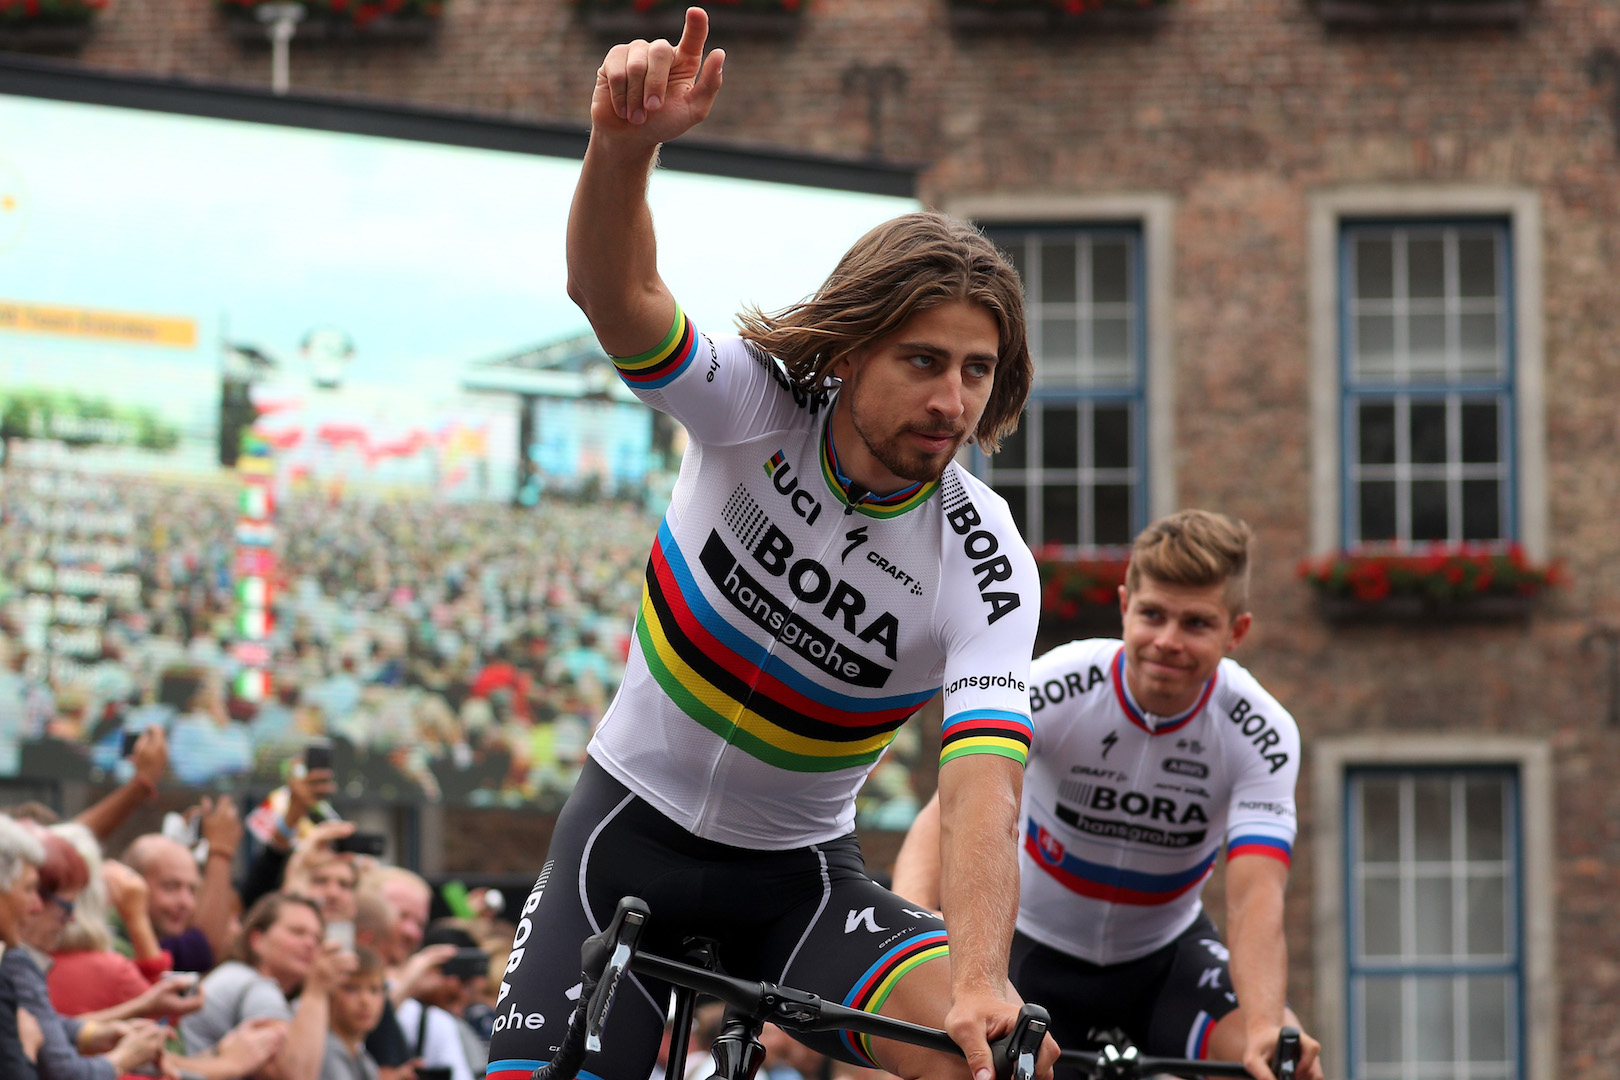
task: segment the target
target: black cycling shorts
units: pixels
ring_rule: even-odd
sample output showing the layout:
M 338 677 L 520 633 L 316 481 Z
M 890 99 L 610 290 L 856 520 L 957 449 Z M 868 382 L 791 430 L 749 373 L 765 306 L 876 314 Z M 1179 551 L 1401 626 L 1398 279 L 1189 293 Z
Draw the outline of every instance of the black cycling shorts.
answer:
M 1093 1049 L 1104 1043 L 1121 1044 L 1122 1037 L 1148 1056 L 1203 1059 L 1215 1024 L 1238 1006 L 1228 972 L 1228 954 L 1211 919 L 1202 911 L 1192 925 L 1169 944 L 1137 960 L 1111 965 L 1095 965 L 1039 943 L 1022 934 L 1014 934 L 1010 967 L 1012 981 L 1025 1000 L 1038 1002 L 1050 1010 L 1052 1036 L 1063 1049 Z
M 695 837 L 624 787 L 590 760 L 561 814 L 542 870 L 522 910 L 496 1010 L 487 1080 L 524 1080 L 555 1053 L 579 995 L 581 941 L 610 922 L 619 898 L 631 894 L 647 901 L 651 914 L 641 941 L 649 952 L 679 956 L 688 937 L 712 938 L 722 969 L 734 977 L 789 985 L 851 1007 L 877 1013 L 899 979 L 919 964 L 947 953 L 944 924 L 937 916 L 910 904 L 869 879 L 855 836 L 781 852 L 738 848 Z M 655 1063 L 669 1004 L 669 986 L 639 977 L 619 989 L 599 1054 L 588 1057 L 580 1077 L 619 1080 L 648 1076 Z M 866 1037 L 835 1032 L 802 1037 L 816 1051 L 860 1065 L 874 1065 Z

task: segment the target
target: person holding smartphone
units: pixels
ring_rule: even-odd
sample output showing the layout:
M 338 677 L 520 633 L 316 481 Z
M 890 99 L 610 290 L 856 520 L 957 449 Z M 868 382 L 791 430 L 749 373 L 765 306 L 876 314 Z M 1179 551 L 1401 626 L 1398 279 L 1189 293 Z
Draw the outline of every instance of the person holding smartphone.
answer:
M 486 976 L 488 959 L 469 932 L 455 925 L 440 923 L 429 927 L 422 939 L 424 948 L 449 946 L 456 949 L 419 981 L 413 997 L 401 1003 L 396 1010 L 397 1019 L 415 1056 L 423 1062 L 417 1071 L 418 1080 L 431 1075 L 424 1071 L 435 1067 L 449 1069 L 448 1080 L 467 1080 L 482 1075 L 487 1064 L 487 1050 L 475 1031 L 460 1017 L 477 995 L 477 989 Z

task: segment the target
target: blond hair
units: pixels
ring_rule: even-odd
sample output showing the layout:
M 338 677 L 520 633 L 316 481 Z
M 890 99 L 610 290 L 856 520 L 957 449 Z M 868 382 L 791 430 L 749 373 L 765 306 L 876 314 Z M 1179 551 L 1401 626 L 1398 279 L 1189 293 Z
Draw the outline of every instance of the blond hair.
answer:
M 998 359 L 990 398 L 973 434 L 982 451 L 992 454 L 1016 428 L 1033 380 L 1033 366 L 1028 349 L 1023 292 L 1016 270 L 1001 251 L 973 226 L 932 210 L 897 217 L 869 231 L 846 253 L 820 288 L 807 299 L 772 314 L 748 307 L 737 318 L 742 336 L 782 362 L 795 389 L 810 395 L 820 390 L 837 361 L 896 331 L 919 312 L 954 300 L 982 304 L 997 321 L 999 329 Z
M 84 860 L 88 873 L 88 881 L 77 897 L 73 912 L 65 923 L 58 947 L 58 952 L 105 951 L 113 947 L 112 937 L 108 926 L 109 898 L 102 867 L 103 853 L 91 830 L 81 824 L 71 822 L 50 826 L 49 831 L 68 841 Z
M 1253 531 L 1244 521 L 1201 509 L 1187 509 L 1157 520 L 1142 530 L 1134 540 L 1126 580 L 1127 590 L 1135 592 L 1144 576 L 1160 582 L 1198 588 L 1224 584 L 1226 605 L 1233 616 L 1248 610 L 1249 571 L 1253 542 Z

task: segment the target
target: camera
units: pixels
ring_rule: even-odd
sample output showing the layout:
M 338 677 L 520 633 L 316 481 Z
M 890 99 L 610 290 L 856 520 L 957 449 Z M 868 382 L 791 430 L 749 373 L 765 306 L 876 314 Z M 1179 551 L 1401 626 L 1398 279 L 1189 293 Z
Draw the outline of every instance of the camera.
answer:
M 348 853 L 379 857 L 383 855 L 386 844 L 386 838 L 383 833 L 358 831 L 348 836 L 337 838 L 332 843 L 333 851 L 340 853 Z
M 444 961 L 440 968 L 444 975 L 457 978 L 474 978 L 486 974 L 490 959 L 489 954 L 478 948 L 458 948 L 455 955 Z

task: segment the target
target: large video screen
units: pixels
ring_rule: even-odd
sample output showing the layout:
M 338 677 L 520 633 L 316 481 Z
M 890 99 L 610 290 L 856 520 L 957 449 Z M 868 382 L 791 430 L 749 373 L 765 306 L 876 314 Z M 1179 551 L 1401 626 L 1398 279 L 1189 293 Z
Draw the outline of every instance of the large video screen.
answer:
M 323 107 L 319 128 L 0 92 L 0 775 L 107 781 L 126 774 L 125 732 L 163 726 L 177 782 L 206 789 L 274 782 L 309 739 L 330 739 L 343 793 L 352 799 L 550 806 L 572 785 L 591 728 L 617 687 L 631 641 L 645 560 L 678 463 L 683 433 L 601 379 L 604 359 L 566 293 L 563 238 L 578 158 L 331 129 L 338 106 Z M 651 184 L 663 274 L 698 325 L 723 331 L 743 304 L 782 307 L 813 290 L 846 247 L 871 225 L 917 206 L 909 196 L 819 186 L 778 163 L 772 180 L 663 168 Z

